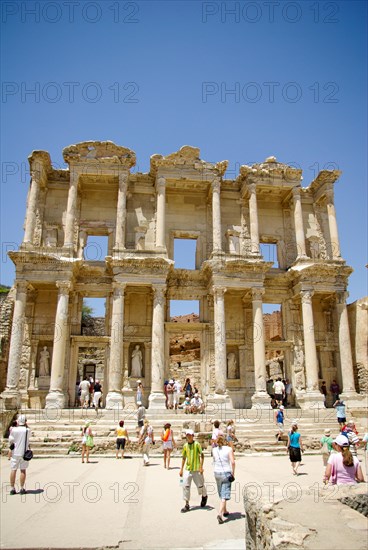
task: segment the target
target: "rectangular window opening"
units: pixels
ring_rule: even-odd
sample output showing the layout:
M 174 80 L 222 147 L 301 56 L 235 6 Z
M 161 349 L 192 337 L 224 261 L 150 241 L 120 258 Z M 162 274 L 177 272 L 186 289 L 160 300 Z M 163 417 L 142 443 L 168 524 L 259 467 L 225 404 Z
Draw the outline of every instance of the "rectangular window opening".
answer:
M 170 321 L 179 322 L 191 323 L 195 322 L 199 322 L 199 300 L 170 300 Z
M 269 262 L 273 262 L 272 268 L 278 268 L 279 266 L 278 261 L 277 248 L 277 244 L 275 243 L 260 243 L 260 251 L 264 261 Z
M 196 270 L 196 253 L 197 239 L 174 238 L 174 254 L 175 268 L 181 269 Z
M 105 261 L 105 258 L 108 254 L 108 236 L 104 236 L 88 235 L 86 244 L 83 251 L 83 256 L 86 261 Z

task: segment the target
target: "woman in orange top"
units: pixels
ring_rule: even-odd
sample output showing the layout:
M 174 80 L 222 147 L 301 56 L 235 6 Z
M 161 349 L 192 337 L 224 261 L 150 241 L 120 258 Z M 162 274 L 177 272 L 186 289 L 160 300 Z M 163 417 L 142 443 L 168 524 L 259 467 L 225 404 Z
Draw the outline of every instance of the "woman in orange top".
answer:
M 171 428 L 171 423 L 166 423 L 162 432 L 161 438 L 163 442 L 164 462 L 164 468 L 170 469 L 170 459 L 171 453 L 174 447 L 176 448 L 176 444 L 174 438 L 173 432 Z

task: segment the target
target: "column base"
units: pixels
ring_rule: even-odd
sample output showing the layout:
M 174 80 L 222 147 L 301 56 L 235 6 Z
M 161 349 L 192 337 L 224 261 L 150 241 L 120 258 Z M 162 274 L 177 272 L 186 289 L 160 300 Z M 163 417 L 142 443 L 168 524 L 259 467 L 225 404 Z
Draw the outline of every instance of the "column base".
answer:
M 346 390 L 348 391 L 343 391 L 340 395 L 340 399 L 343 400 L 348 407 L 349 409 L 354 408 L 366 408 L 367 406 L 367 395 L 362 394 L 358 394 L 356 391 L 350 390 Z
M 60 391 L 51 390 L 46 397 L 45 404 L 45 408 L 64 409 L 65 407 L 65 395 Z
M 301 409 L 305 410 L 314 409 L 325 409 L 324 399 L 324 395 L 317 390 L 301 391 L 296 391 L 297 404 L 299 405 Z
M 3 393 L 1 395 L 4 404 L 5 410 L 16 410 L 21 408 L 21 395 L 19 390 L 5 389 Z
M 108 392 L 108 393 L 106 397 L 106 404 L 105 408 L 108 409 L 122 409 L 123 407 L 123 397 L 121 393 L 115 391 Z
M 209 415 L 213 418 L 217 418 L 222 421 L 232 418 L 235 414 L 235 410 L 233 406 L 232 400 L 228 394 L 220 394 L 214 393 L 214 394 L 207 396 L 206 403 L 205 411 L 204 411 L 206 415 Z
M 152 392 L 149 397 L 148 402 L 149 400 L 149 404 L 148 409 L 151 410 L 166 410 L 166 398 L 164 394 L 162 393 L 156 392 Z
M 271 399 L 269 395 L 266 391 L 256 391 L 251 398 L 252 404 L 252 409 L 270 409 L 271 407 L 270 403 Z

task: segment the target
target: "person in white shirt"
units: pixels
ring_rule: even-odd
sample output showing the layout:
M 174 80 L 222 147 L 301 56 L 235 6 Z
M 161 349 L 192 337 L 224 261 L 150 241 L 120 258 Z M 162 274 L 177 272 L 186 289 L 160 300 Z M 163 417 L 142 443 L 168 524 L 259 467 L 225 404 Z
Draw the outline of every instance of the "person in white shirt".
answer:
M 80 382 L 79 386 L 80 392 L 81 390 L 80 400 L 80 404 L 83 409 L 86 405 L 86 408 L 88 408 L 89 398 L 89 393 L 90 383 L 87 379 L 87 377 L 85 377 L 85 379 Z
M 25 486 L 26 476 L 26 470 L 30 463 L 22 458 L 25 452 L 29 447 L 29 437 L 30 431 L 27 426 L 27 420 L 25 415 L 20 415 L 17 420 L 17 426 L 13 427 L 9 439 L 10 446 L 12 453 L 10 461 L 11 470 L 10 475 L 10 484 L 11 486 L 10 495 L 16 495 L 15 483 L 17 470 L 20 469 L 20 494 L 26 494 Z
M 198 393 L 197 392 L 191 400 L 191 412 L 195 414 L 198 413 L 203 413 L 204 411 L 204 404 L 202 399 L 200 398 Z
M 179 380 L 175 380 L 174 385 L 174 408 L 177 409 L 180 403 L 180 397 L 182 389 L 182 386 Z
M 231 481 L 228 480 L 230 475 L 234 476 L 235 468 L 235 461 L 233 449 L 225 443 L 225 439 L 223 435 L 219 435 L 217 439 L 217 446 L 212 449 L 212 453 L 214 474 L 220 500 L 220 506 L 219 513 L 217 517 L 218 523 L 220 524 L 224 523 L 224 518 L 229 515 L 226 506 L 227 501 L 231 499 Z
M 280 377 L 274 382 L 273 386 L 275 399 L 279 405 L 283 404 L 282 403 L 285 391 L 285 387 Z

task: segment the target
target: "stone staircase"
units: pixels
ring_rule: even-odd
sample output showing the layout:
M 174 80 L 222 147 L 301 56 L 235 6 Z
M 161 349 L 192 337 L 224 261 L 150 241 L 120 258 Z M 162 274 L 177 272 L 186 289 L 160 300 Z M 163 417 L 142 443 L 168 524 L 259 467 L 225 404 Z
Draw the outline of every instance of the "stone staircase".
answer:
M 266 452 L 274 454 L 285 453 L 286 433 L 294 419 L 298 421 L 299 429 L 307 452 L 319 453 L 319 441 L 326 427 L 331 429 L 331 435 L 335 437 L 339 432 L 334 409 L 316 409 L 305 410 L 299 409 L 285 409 L 285 436 L 281 442 L 277 441 L 275 436 L 278 431 L 274 421 L 274 411 L 270 409 L 211 410 L 201 415 L 187 415 L 182 410 L 174 411 L 147 411 L 146 415 L 154 429 L 156 444 L 151 454 L 162 452 L 161 433 L 164 424 L 170 421 L 179 450 L 185 441 L 185 430 L 189 428 L 194 429 L 197 438 L 201 443 L 207 455 L 210 451 L 210 441 L 212 430 L 211 421 L 218 419 L 222 421 L 221 428 L 225 428 L 227 419 L 231 418 L 235 420 L 236 434 L 238 441 L 235 448 L 235 452 L 246 453 Z M 95 409 L 53 409 L 35 410 L 29 409 L 25 411 L 31 432 L 31 446 L 36 457 L 72 456 L 80 453 L 81 443 L 81 429 L 87 420 L 91 422 L 95 446 L 92 452 L 97 455 L 115 455 L 115 428 L 120 420 L 124 420 L 131 442 L 126 451 L 127 455 L 138 453 L 136 410 L 100 410 L 97 416 Z M 361 436 L 363 436 L 366 419 L 361 418 L 356 421 L 357 428 Z M 4 438 L 2 452 L 6 454 L 8 446 L 6 438 Z

